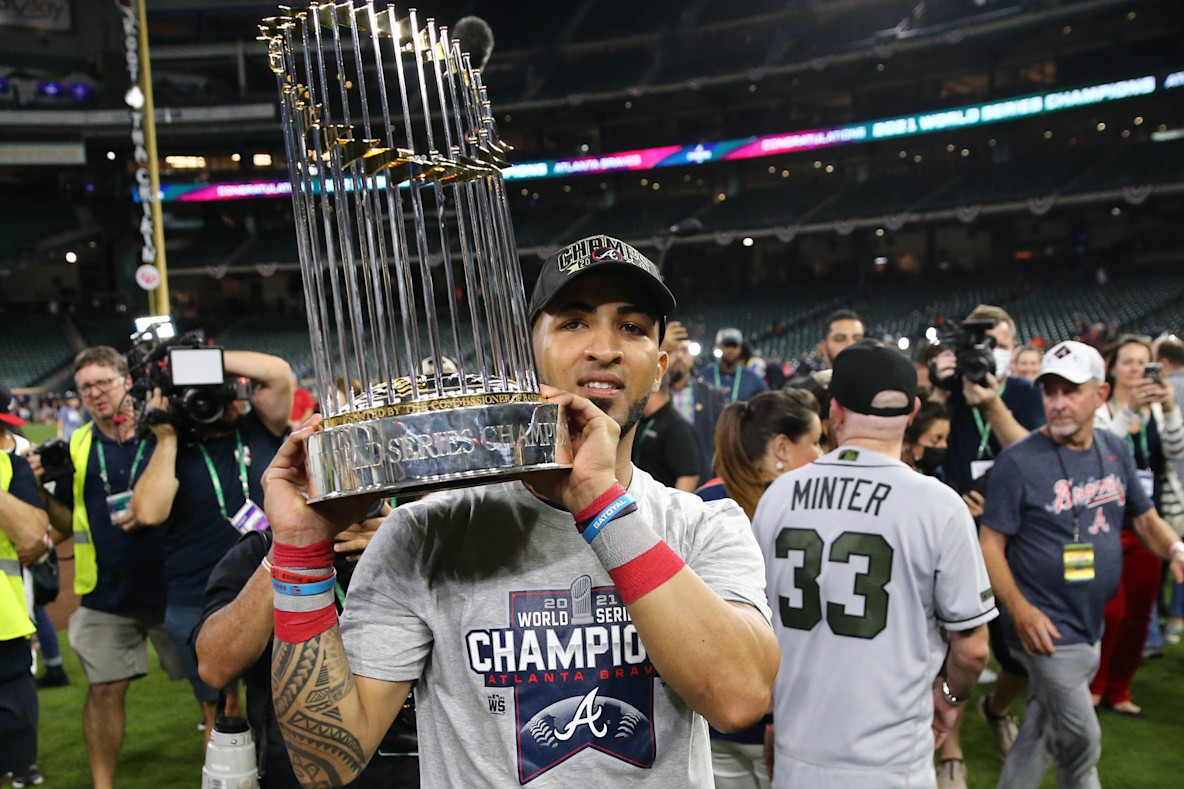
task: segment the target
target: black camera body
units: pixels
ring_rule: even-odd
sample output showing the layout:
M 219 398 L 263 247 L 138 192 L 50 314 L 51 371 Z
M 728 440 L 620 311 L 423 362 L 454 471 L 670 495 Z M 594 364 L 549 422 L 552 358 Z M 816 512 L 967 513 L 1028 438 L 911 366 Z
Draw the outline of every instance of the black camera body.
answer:
M 948 345 L 955 354 L 956 366 L 954 374 L 943 380 L 937 380 L 934 362 L 930 364 L 931 378 L 937 386 L 952 390 L 960 387 L 960 382 L 964 379 L 982 386 L 988 385 L 987 376 L 995 373 L 995 362 L 993 354 L 996 340 L 985 332 L 996 326 L 995 319 L 963 320 L 958 329 L 942 338 L 941 342 Z
M 221 348 L 209 345 L 200 330 L 187 333 L 175 339 L 160 340 L 153 327 L 141 335 L 127 358 L 132 383 L 129 392 L 135 404 L 137 415 L 137 433 L 140 438 L 146 437 L 153 425 L 171 423 L 184 443 L 194 443 L 200 440 L 202 431 L 220 420 L 229 406 L 237 399 L 251 396 L 248 388 L 235 381 L 226 382 Z M 158 387 L 168 403 L 167 409 L 148 408 L 148 402 Z
M 75 469 L 70 455 L 69 448 L 66 442 L 57 438 L 50 438 L 35 447 L 31 451 L 39 456 L 43 472 L 41 478 L 42 482 L 49 482 L 67 479 L 73 476 Z

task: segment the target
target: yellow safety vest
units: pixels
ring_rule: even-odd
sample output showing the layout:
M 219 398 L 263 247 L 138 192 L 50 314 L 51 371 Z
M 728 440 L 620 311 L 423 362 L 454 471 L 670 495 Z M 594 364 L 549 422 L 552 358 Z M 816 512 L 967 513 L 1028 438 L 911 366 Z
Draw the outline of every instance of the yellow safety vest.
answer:
M 84 492 L 90 451 L 92 445 L 94 425 L 93 420 L 74 431 L 70 440 L 70 454 L 75 470 L 73 480 L 73 533 L 75 552 L 75 570 L 74 589 L 77 594 L 84 595 L 93 591 L 97 584 L 97 560 L 91 533 L 89 519 L 85 504 Z
M 21 569 L 16 548 L 6 535 L 0 532 L 0 601 L 0 641 L 6 641 L 28 637 L 34 633 L 36 628 L 29 615 Z M 8 491 L 11 483 L 13 471 L 11 459 L 6 452 L 0 451 L 0 490 Z

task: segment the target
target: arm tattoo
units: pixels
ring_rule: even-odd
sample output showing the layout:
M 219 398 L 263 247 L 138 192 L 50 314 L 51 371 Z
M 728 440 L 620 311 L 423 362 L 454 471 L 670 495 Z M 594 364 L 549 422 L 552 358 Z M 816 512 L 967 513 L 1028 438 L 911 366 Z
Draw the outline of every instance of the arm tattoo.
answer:
M 326 787 L 341 786 L 353 780 L 365 766 L 368 760 L 360 741 L 343 723 L 346 716 L 341 706 L 354 690 L 355 684 L 338 630 L 333 629 L 300 644 L 288 644 L 277 639 L 274 643 L 272 684 L 275 710 L 295 773 L 304 787 Z

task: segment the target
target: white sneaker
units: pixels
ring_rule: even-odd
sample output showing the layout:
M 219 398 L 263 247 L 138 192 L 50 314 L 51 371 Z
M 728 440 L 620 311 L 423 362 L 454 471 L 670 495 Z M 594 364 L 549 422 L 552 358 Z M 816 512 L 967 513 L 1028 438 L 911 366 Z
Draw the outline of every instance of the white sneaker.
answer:
M 1182 634 L 1184 634 L 1184 624 L 1174 623 L 1170 623 L 1166 625 L 1164 633 L 1164 642 L 1175 645 L 1180 643 Z
M 979 712 L 991 730 L 995 741 L 996 750 L 1001 759 L 1005 761 L 1018 735 L 1019 727 L 1016 718 L 1010 711 L 1002 716 L 996 716 L 989 711 L 989 696 L 985 695 L 980 697 L 976 705 Z

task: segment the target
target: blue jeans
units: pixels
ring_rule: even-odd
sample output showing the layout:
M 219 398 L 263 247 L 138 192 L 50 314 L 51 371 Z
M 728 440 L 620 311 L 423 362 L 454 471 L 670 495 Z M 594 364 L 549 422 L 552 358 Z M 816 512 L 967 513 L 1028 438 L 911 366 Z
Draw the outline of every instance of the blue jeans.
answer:
M 199 702 L 214 703 L 218 702 L 219 690 L 211 687 L 201 680 L 198 670 L 198 665 L 194 647 L 191 643 L 191 637 L 201 618 L 201 607 L 167 606 L 165 614 L 165 626 L 169 636 L 175 647 L 186 677 L 190 683 L 195 697 Z M 238 681 L 236 680 L 226 687 L 228 691 L 237 689 Z
M 62 660 L 58 636 L 51 620 L 46 611 L 45 607 L 39 605 L 34 607 L 36 630 L 42 656 L 47 666 L 62 666 Z
M 1184 617 L 1184 584 L 1172 583 L 1170 602 L 1165 606 L 1162 599 L 1158 598 L 1152 609 L 1152 615 L 1147 639 L 1145 643 L 1145 648 L 1163 648 L 1165 643 L 1159 619 L 1161 611 L 1166 607 L 1168 617 L 1179 619 Z

